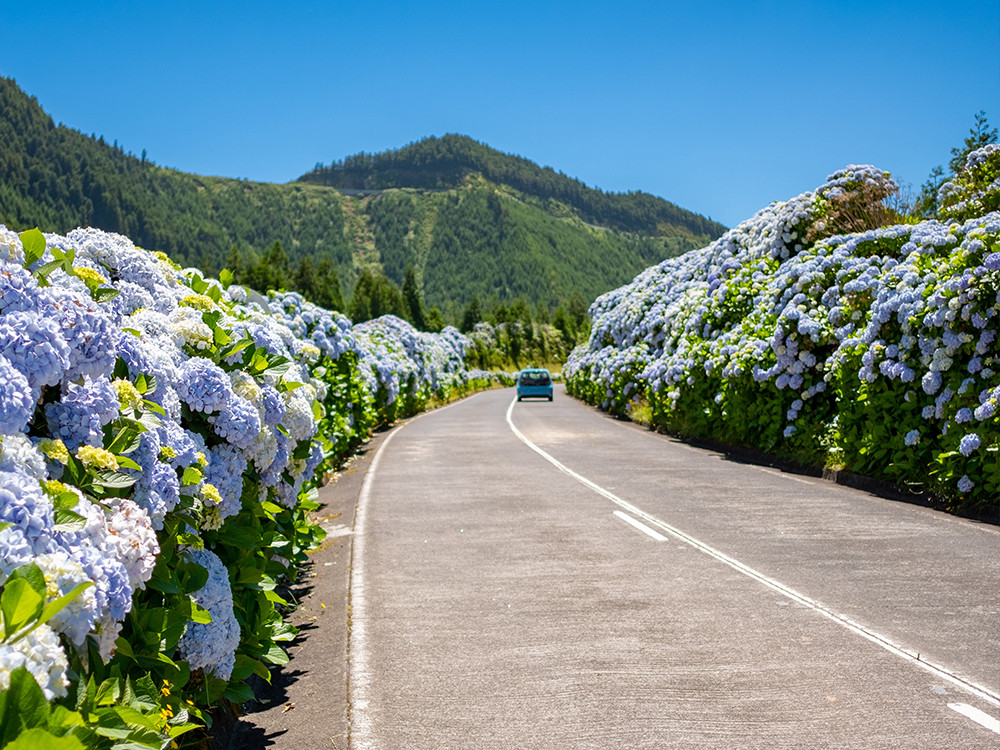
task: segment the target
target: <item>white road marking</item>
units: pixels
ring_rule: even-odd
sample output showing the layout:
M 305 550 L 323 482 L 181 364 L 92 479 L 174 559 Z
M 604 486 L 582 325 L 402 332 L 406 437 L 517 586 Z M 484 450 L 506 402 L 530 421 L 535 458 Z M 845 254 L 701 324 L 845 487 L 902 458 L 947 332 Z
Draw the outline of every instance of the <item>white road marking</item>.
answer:
M 512 414 L 517 399 L 511 402 L 506 414 L 508 426 L 519 440 L 561 471 L 645 522 L 668 533 L 743 574 L 779 592 L 796 602 L 811 609 L 853 632 L 884 648 L 891 653 L 934 674 L 938 677 L 995 706 L 1000 707 L 1000 694 L 956 675 L 946 667 L 921 659 L 919 653 L 905 649 L 884 636 L 738 561 L 631 504 L 569 468 L 528 439 L 513 423 Z
M 348 740 L 351 747 L 357 750 L 364 750 L 375 746 L 370 715 L 368 710 L 371 700 L 371 673 L 367 635 L 366 587 L 364 551 L 368 509 L 372 485 L 384 451 L 396 434 L 411 422 L 425 415 L 443 411 L 460 402 L 456 401 L 428 412 L 424 412 L 399 424 L 386 437 L 377 450 L 366 473 L 360 490 L 354 524 L 349 591 L 348 664 L 348 709 L 349 715 Z M 475 394 L 463 400 L 474 398 L 481 394 Z
M 349 734 L 351 746 L 357 748 L 372 748 L 372 729 L 368 709 L 371 698 L 371 678 L 367 634 L 366 589 L 364 558 L 367 515 L 372 483 L 385 448 L 405 425 L 405 423 L 389 433 L 376 452 L 364 478 L 359 495 L 351 560 L 351 575 L 349 592 L 350 624 L 348 636 L 349 682 Z
M 811 481 L 782 472 L 765 467 L 753 466 L 755 468 L 763 472 L 777 477 L 794 481 L 812 486 L 815 484 Z
M 651 537 L 657 541 L 666 541 L 668 538 L 658 532 L 619 510 L 614 510 L 613 514 L 637 529 Z
M 948 707 L 963 715 L 994 733 L 1000 734 L 1000 720 L 972 706 L 962 703 L 949 703 Z

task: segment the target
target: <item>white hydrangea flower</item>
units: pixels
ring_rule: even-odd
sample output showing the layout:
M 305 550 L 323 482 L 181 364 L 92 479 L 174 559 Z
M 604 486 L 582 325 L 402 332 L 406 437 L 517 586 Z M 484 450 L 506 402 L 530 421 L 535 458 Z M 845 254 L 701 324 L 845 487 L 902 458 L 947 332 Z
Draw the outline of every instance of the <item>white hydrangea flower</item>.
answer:
M 9 689 L 11 672 L 22 666 L 30 672 L 42 690 L 47 700 L 51 701 L 66 695 L 69 682 L 67 674 L 68 662 L 56 632 L 48 625 L 42 624 L 23 637 L 13 643 L 0 643 L 0 690 Z
M 83 646 L 87 635 L 93 627 L 98 616 L 98 606 L 94 586 L 91 585 L 49 620 L 50 626 L 68 637 L 71 642 L 78 646 Z M 46 581 L 48 599 L 52 600 L 67 594 L 80 583 L 93 583 L 79 563 L 73 560 L 63 549 L 36 557 L 34 561 L 42 571 Z

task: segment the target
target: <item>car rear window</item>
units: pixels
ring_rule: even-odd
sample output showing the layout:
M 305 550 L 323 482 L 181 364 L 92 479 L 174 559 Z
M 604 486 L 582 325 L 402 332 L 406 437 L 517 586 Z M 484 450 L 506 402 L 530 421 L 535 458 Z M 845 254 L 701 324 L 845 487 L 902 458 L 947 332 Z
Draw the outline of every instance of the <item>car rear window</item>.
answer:
M 521 374 L 521 384 L 527 386 L 546 386 L 550 384 L 550 378 L 548 374 L 543 372 L 526 372 Z

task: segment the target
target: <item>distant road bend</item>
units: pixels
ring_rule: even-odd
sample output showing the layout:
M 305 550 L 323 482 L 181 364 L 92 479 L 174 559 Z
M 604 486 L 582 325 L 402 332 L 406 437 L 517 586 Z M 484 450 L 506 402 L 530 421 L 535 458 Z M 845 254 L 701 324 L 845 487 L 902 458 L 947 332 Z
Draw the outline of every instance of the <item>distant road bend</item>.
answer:
M 1000 529 L 773 469 L 743 464 L 606 417 L 557 391 L 554 402 L 513 402 L 511 390 L 487 392 L 407 422 L 382 443 L 362 486 L 355 526 L 351 605 L 349 688 L 351 748 L 1000 748 Z

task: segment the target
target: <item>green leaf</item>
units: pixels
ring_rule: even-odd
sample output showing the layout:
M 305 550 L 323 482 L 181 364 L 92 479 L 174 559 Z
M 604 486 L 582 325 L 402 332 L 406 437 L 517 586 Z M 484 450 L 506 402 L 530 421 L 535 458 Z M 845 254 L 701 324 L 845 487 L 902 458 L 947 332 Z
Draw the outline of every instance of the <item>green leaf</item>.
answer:
M 30 563 L 19 567 L 12 571 L 8 580 L 19 579 L 25 579 L 37 593 L 44 597 L 46 593 L 47 587 L 44 575 L 39 567 L 35 563 Z
M 288 359 L 279 355 L 271 361 L 266 369 L 266 372 L 276 375 L 282 375 L 290 369 L 292 362 Z
M 253 354 L 248 367 L 252 374 L 259 374 L 264 372 L 269 366 L 266 350 L 262 348 L 258 348 Z
M 203 294 L 209 285 L 199 274 L 195 273 L 191 279 L 189 284 L 190 288 L 198 294 Z
M 99 287 L 91 292 L 91 296 L 96 302 L 101 303 L 106 302 L 116 297 L 120 294 L 120 291 L 111 287 Z
M 22 733 L 12 742 L 5 746 L 5 750 L 86 750 L 85 745 L 76 736 L 57 736 L 45 729 L 39 728 L 32 728 Z
M 213 343 L 218 347 L 222 347 L 228 344 L 231 340 L 231 336 L 220 326 L 217 325 L 212 327 L 213 339 Z
M 34 274 L 41 286 L 47 286 L 48 282 L 47 277 L 54 271 L 63 266 L 63 262 L 60 260 L 54 260 L 45 264 L 35 271 Z
M 290 603 L 285 599 L 276 593 L 272 590 L 265 590 L 264 595 L 267 600 L 275 604 L 285 606 Z
M 142 467 L 134 461 L 126 456 L 118 455 L 117 458 L 120 467 L 127 468 L 135 470 L 142 471 Z
M 154 402 L 147 400 L 143 400 L 142 403 L 144 408 L 149 411 L 161 416 L 166 416 L 166 412 L 164 408 Z M 144 413 L 141 420 L 145 424 L 149 415 Z
M 28 581 L 22 578 L 10 579 L 6 582 L 0 602 L 0 610 L 3 616 L 4 632 L 8 638 L 23 627 L 35 621 L 42 612 L 44 605 L 44 597 L 36 591 Z
M 114 422 L 114 426 L 118 427 L 118 431 L 106 449 L 117 455 L 129 453 L 137 449 L 141 443 L 141 434 L 148 429 L 139 421 L 126 418 L 120 418 Z
M 3 711 L 0 715 L 0 741 L 9 740 L 18 735 L 21 729 L 47 726 L 50 709 L 43 692 L 33 677 L 25 667 L 19 667 L 10 673 L 10 683 L 6 692 L 0 694 L 4 699 Z
M 245 683 L 238 683 L 228 685 L 225 690 L 224 694 L 227 699 L 235 703 L 244 703 L 254 699 L 254 694 L 250 686 Z
M 263 500 L 260 504 L 261 509 L 270 516 L 273 517 L 279 515 L 287 509 L 279 505 L 268 500 Z
M 262 660 L 266 661 L 272 664 L 281 665 L 287 664 L 289 661 L 289 657 L 281 647 L 273 643 L 262 657 Z
M 208 579 L 208 570 L 203 566 L 194 562 L 184 562 L 179 566 L 180 576 L 183 585 L 183 589 L 187 594 L 198 590 L 204 587 Z
M 116 471 L 106 470 L 100 470 L 95 473 L 96 483 L 103 487 L 111 489 L 121 489 L 130 487 L 134 485 L 137 479 Z
M 191 621 L 200 624 L 210 624 L 213 620 L 211 614 L 208 610 L 200 606 L 192 598 Z
M 181 482 L 182 485 L 194 485 L 199 483 L 203 477 L 203 473 L 198 467 L 191 466 L 186 468 L 183 474 Z
M 124 637 L 119 637 L 115 643 L 115 647 L 116 655 L 120 655 L 129 658 L 134 659 L 135 655 L 130 643 Z
M 234 279 L 234 275 L 232 271 L 228 269 L 222 269 L 219 273 L 219 280 L 222 284 L 223 288 L 228 289 L 231 284 L 232 284 Z
M 44 255 L 46 248 L 46 242 L 43 234 L 37 227 L 21 233 L 20 238 L 25 254 L 25 267 L 30 266 Z
M 74 511 L 64 508 L 56 508 L 54 511 L 54 530 L 58 532 L 65 532 L 81 530 L 86 526 L 86 519 L 82 516 Z
M 219 353 L 220 360 L 224 360 L 229 358 L 239 352 L 254 344 L 253 338 L 245 337 L 225 347 Z

